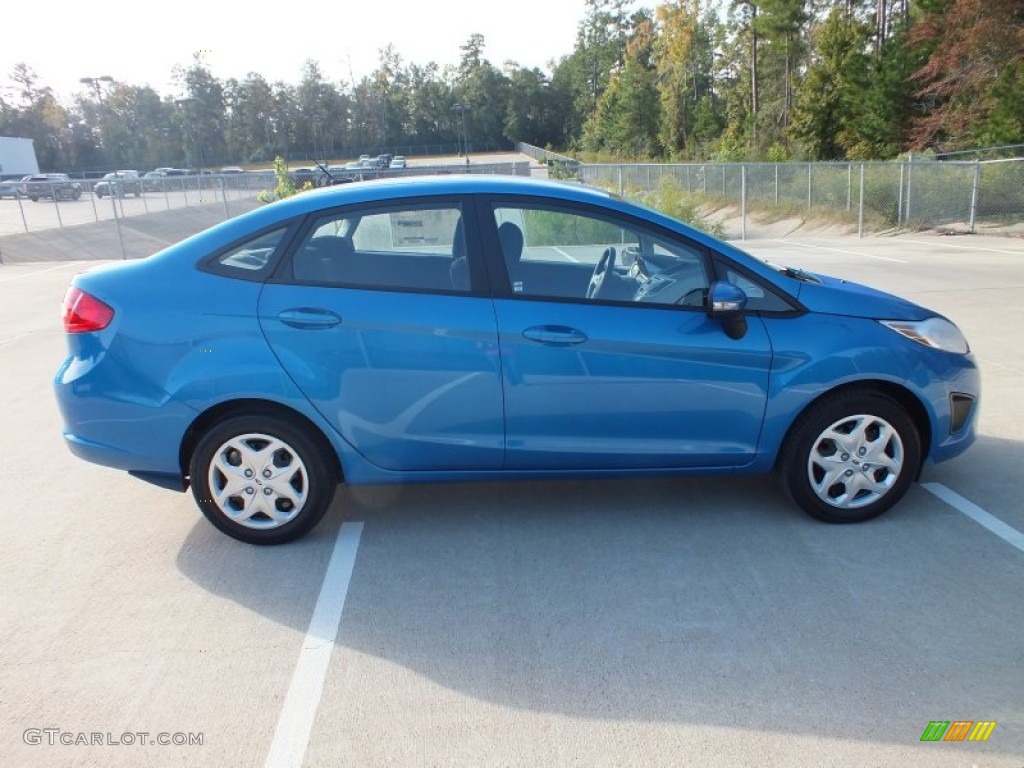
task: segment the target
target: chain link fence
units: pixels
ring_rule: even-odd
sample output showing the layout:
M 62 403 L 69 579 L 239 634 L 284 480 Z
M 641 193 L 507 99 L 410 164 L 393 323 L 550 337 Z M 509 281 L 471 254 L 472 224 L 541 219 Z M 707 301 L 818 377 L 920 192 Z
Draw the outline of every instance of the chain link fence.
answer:
M 1001 224 L 1021 223 L 1024 217 L 1024 159 L 991 160 L 979 164 L 977 186 L 977 218 L 983 222 Z
M 817 217 L 855 227 L 859 235 L 896 228 L 919 229 L 943 227 L 974 233 L 979 224 L 1008 225 L 1024 223 L 1024 159 L 971 162 L 926 160 L 899 162 L 829 163 L 657 164 L 577 164 L 576 175 L 582 182 L 611 189 L 624 196 L 653 192 L 668 185 L 691 197 L 696 203 L 718 208 L 736 206 L 744 237 L 748 218 Z
M 613 190 L 626 197 L 667 190 L 684 194 L 689 202 L 739 220 L 737 236 L 746 237 L 748 222 L 788 219 L 817 219 L 846 226 L 861 235 L 895 229 L 948 228 L 955 231 L 976 232 L 979 226 L 1010 226 L 1024 224 L 1024 158 L 979 161 L 918 160 L 902 162 L 816 163 L 589 164 L 520 142 L 516 150 L 544 164 L 553 177 L 569 177 Z M 10 200 L 0 200 L 0 235 L 102 221 L 117 222 L 124 217 L 198 206 L 215 206 L 226 219 L 248 208 L 260 192 L 273 189 L 277 181 L 271 172 L 249 172 L 142 179 L 139 194 L 127 186 L 104 198 L 98 196 L 91 181 L 73 181 L 77 189 L 59 183 L 33 201 L 17 182 L 8 182 Z M 529 173 L 529 162 L 515 163 L 427 166 L 404 169 L 398 173 Z

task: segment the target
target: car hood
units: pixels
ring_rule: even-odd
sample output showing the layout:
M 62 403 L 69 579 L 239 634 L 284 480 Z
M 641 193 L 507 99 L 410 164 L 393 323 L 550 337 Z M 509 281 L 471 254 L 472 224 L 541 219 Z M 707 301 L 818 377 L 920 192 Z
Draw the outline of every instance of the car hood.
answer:
M 876 319 L 901 320 L 922 320 L 938 314 L 903 298 L 857 283 L 811 272 L 808 276 L 819 282 L 801 281 L 797 298 L 808 310 L 819 313 Z

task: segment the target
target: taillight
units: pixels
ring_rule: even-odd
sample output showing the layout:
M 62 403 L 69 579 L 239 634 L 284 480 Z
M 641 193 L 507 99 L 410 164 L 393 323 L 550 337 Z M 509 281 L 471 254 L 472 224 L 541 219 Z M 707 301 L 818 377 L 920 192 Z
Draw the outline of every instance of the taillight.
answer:
M 78 333 L 102 330 L 108 326 L 114 315 L 114 310 L 105 303 L 76 287 L 72 286 L 68 290 L 63 301 L 63 320 L 64 328 L 67 333 Z

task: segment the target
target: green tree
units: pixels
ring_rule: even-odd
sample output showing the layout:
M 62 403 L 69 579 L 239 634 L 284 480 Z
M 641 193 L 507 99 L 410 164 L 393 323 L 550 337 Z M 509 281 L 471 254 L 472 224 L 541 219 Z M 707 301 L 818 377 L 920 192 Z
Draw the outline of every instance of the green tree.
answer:
M 575 84 L 577 93 L 576 107 L 583 115 L 584 120 L 596 112 L 599 99 L 608 86 L 613 70 L 620 68 L 624 62 L 629 25 L 627 10 L 628 0 L 585 0 L 585 14 L 578 27 L 576 44 L 574 52 L 574 74 L 578 80 Z
M 807 48 L 803 30 L 809 19 L 806 0 L 761 0 L 757 25 L 765 42 L 764 59 L 764 69 L 768 69 L 768 75 L 764 80 L 765 87 L 761 95 L 762 115 L 766 112 L 768 118 L 762 125 L 763 143 L 769 144 L 780 138 L 785 141 L 785 133 L 790 123 L 794 100 L 796 72 L 804 59 Z
M 585 129 L 584 142 L 590 149 L 610 151 L 640 158 L 649 157 L 656 153 L 659 121 L 659 97 L 653 60 L 654 32 L 653 20 L 642 13 L 635 18 L 636 26 L 627 45 L 625 60 L 622 70 L 614 75 L 599 101 L 597 111 Z
M 459 103 L 465 107 L 466 139 L 470 148 L 477 147 L 493 148 L 505 143 L 504 131 L 509 97 L 509 80 L 483 56 L 484 40 L 483 35 L 473 34 L 461 49 L 463 54 L 454 91 Z M 463 114 L 452 111 L 453 127 L 457 128 L 456 121 L 461 121 Z
M 504 130 L 505 137 L 512 141 L 523 141 L 540 147 L 560 142 L 562 138 L 559 127 L 558 112 L 554 100 L 551 84 L 542 71 L 536 68 L 529 69 L 512 66 L 505 74 L 509 82 L 509 91 Z
M 323 162 L 335 154 L 335 148 L 348 143 L 351 100 L 333 84 L 324 79 L 318 62 L 308 59 L 302 67 L 300 84 L 291 92 L 295 103 L 292 107 L 293 121 L 290 133 L 297 150 L 304 153 L 306 157 Z
M 906 148 L 913 118 L 922 111 L 921 101 L 915 96 L 915 84 L 911 75 L 924 63 L 912 47 L 907 44 L 908 26 L 902 19 L 902 14 L 895 13 L 898 28 L 894 31 L 889 24 L 881 49 L 876 51 L 867 64 L 867 83 L 859 98 L 854 97 L 856 113 L 851 122 L 845 142 L 848 157 L 856 159 L 884 159 L 896 157 Z M 893 19 L 892 9 L 888 9 L 888 18 Z
M 278 145 L 276 128 L 274 91 L 270 84 L 259 73 L 249 72 L 241 82 L 229 81 L 225 87 L 225 99 L 228 105 L 231 154 L 252 162 L 264 161 L 273 154 Z
M 659 143 L 671 157 L 684 153 L 693 130 L 695 105 L 699 98 L 697 75 L 697 41 L 700 6 L 699 0 L 678 0 L 660 4 L 655 11 L 660 33 L 654 43 L 659 98 L 662 116 L 659 132 Z
M 858 111 L 859 97 L 867 82 L 867 55 L 864 48 L 872 30 L 841 8 L 834 8 L 816 36 L 817 58 L 809 67 L 797 94 L 791 133 L 798 139 L 813 158 L 824 160 L 840 159 L 846 156 L 846 147 L 855 140 L 856 133 L 854 125 Z
M 18 63 L 9 76 L 14 85 L 12 103 L 3 107 L 4 133 L 8 135 L 33 139 L 37 158 L 42 168 L 63 168 L 73 162 L 75 146 L 73 142 L 72 119 L 67 109 L 60 104 L 49 87 L 40 85 L 33 69 L 24 63 Z
M 174 71 L 174 77 L 185 93 L 185 97 L 179 101 L 182 108 L 179 118 L 184 128 L 183 133 L 189 136 L 194 146 L 193 163 L 204 168 L 228 159 L 226 146 L 224 90 L 223 84 L 204 63 L 204 52 L 194 53 L 192 65 L 187 68 L 178 67 Z
M 410 144 L 419 144 L 424 145 L 454 143 L 455 135 L 451 125 L 452 106 L 455 102 L 451 86 L 443 77 L 441 71 L 435 61 L 424 65 L 410 64 L 407 78 L 409 120 L 407 138 Z

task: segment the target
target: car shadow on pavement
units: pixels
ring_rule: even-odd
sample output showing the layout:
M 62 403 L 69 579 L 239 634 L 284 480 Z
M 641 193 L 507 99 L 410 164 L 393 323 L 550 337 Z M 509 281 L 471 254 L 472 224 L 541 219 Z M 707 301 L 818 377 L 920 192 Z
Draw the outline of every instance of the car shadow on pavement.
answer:
M 1017 584 L 1024 573 L 1020 563 L 989 558 L 981 568 L 961 555 L 972 524 L 947 511 L 928 492 L 916 487 L 893 513 L 859 526 L 829 526 L 802 515 L 766 478 L 722 478 L 522 482 L 340 489 L 328 518 L 307 540 L 267 550 L 231 542 L 203 522 L 192 530 L 177 559 L 180 570 L 197 585 L 304 633 L 342 517 L 365 523 L 337 644 L 405 666 L 449 689 L 504 706 L 584 718 L 698 724 L 876 741 L 913 743 L 932 717 L 992 712 L 992 703 L 1020 697 L 1021 673 L 1006 673 L 1019 658 L 1020 615 L 1007 617 L 1005 597 L 991 589 L 992 580 Z

